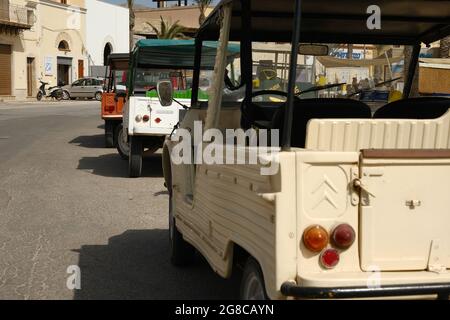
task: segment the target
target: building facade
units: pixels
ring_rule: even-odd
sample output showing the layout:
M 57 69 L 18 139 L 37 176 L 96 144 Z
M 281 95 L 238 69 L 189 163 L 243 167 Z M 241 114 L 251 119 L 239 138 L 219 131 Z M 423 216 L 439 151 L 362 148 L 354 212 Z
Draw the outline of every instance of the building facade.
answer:
M 119 27 L 113 33 L 100 28 L 97 23 L 88 23 L 88 10 L 85 0 L 0 0 L 1 5 L 0 16 L 0 100 L 23 100 L 35 97 L 40 84 L 39 79 L 52 85 L 61 84 L 69 84 L 73 81 L 89 74 L 89 67 L 93 64 L 103 64 L 103 51 L 106 45 L 111 51 L 127 49 L 128 43 L 128 25 L 122 32 Z M 96 5 L 97 0 L 87 0 L 93 12 L 92 16 L 108 25 L 111 30 L 115 30 L 116 21 L 109 4 Z M 126 19 L 128 19 L 128 9 L 118 7 L 120 12 L 126 11 Z M 116 24 L 129 24 L 127 20 Z M 122 16 L 116 19 L 124 19 Z
M 119 53 L 124 53 L 129 52 L 129 10 L 126 8 L 96 0 L 85 0 L 86 10 L 87 8 L 86 29 L 87 33 L 86 38 L 89 66 L 101 66 L 105 65 L 107 56 L 112 52 Z

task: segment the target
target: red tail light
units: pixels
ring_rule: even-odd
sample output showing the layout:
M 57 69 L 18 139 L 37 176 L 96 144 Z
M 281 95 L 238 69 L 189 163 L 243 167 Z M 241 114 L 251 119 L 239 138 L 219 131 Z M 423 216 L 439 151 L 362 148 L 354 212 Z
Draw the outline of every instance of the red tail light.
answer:
M 339 262 L 340 258 L 339 252 L 335 249 L 328 249 L 324 251 L 323 251 L 320 256 L 320 261 L 322 266 L 327 269 L 331 269 L 335 267 Z
M 149 115 L 144 115 L 142 119 L 143 119 L 144 122 L 148 122 L 149 120 Z
M 159 118 L 157 118 L 154 120 L 157 124 L 161 122 L 161 119 Z
M 334 228 L 332 232 L 331 237 L 332 244 L 336 247 L 340 249 L 346 249 L 348 248 L 354 243 L 355 239 L 355 232 L 353 228 L 348 224 L 341 224 Z
M 327 245 L 329 241 L 329 237 L 327 232 L 322 226 L 318 225 L 312 225 L 305 230 L 303 234 L 303 240 L 305 247 L 314 252 L 319 252 L 323 250 Z

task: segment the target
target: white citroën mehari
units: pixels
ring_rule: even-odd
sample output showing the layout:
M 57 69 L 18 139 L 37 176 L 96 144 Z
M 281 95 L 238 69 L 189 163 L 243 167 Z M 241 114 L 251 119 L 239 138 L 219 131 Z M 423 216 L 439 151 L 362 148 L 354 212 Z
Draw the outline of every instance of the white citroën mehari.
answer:
M 427 296 L 448 299 L 450 288 L 450 100 L 438 97 L 411 98 L 410 94 L 421 45 L 431 43 L 450 34 L 450 1 L 359 0 L 326 1 L 298 0 L 223 0 L 215 8 L 196 34 L 196 53 L 191 106 L 172 135 L 166 139 L 163 150 L 164 177 L 170 194 L 169 218 L 172 262 L 177 266 L 190 262 L 195 251 L 204 256 L 214 271 L 226 278 L 243 269 L 240 294 L 242 299 L 421 297 Z M 384 105 L 375 112 L 355 97 L 318 98 L 318 91 L 343 85 L 323 85 L 307 89 L 316 96 L 305 98 L 297 82 L 298 53 L 309 55 L 327 55 L 330 44 L 345 44 L 412 45 L 411 61 L 404 74 L 403 99 Z M 291 43 L 288 81 L 275 90 L 255 90 L 251 44 L 256 42 Z M 200 144 L 194 141 L 182 156 L 193 159 L 190 163 L 175 159 L 182 132 L 193 132 L 199 120 L 204 131 L 211 129 L 224 135 L 227 129 L 280 132 L 279 153 L 275 141 L 270 141 L 272 152 L 259 152 L 269 147 L 256 144 L 233 145 L 236 141 L 205 140 Z M 208 103 L 197 100 L 202 42 L 219 39 L 213 82 Z M 240 83 L 234 87 L 244 92 L 239 102 L 226 101 L 227 82 L 226 48 L 229 41 L 240 42 Z M 230 148 L 230 144 L 238 151 L 257 155 L 258 163 L 231 163 L 227 153 L 225 164 L 194 161 L 194 157 L 214 144 Z M 369 28 L 367 8 L 373 4 L 381 8 L 381 29 Z M 278 168 L 271 174 L 263 174 L 262 169 L 270 166 Z

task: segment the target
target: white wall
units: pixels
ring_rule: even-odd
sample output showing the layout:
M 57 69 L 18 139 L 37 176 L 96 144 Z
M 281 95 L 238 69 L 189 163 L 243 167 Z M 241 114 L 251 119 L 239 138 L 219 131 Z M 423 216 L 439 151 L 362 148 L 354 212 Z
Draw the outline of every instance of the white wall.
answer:
M 124 53 L 129 52 L 129 9 L 96 0 L 86 0 L 85 3 L 87 11 L 86 26 L 86 35 L 87 51 L 90 56 L 88 66 L 93 65 L 103 65 L 103 54 L 105 46 L 108 42 L 111 43 L 114 53 Z

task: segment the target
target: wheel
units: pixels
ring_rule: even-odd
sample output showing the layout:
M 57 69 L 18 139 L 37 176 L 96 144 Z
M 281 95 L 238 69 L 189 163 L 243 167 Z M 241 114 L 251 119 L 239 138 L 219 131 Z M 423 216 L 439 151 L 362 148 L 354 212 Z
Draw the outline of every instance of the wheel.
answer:
M 40 91 L 38 92 L 36 97 L 38 101 L 42 101 L 41 100 L 43 96 L 42 92 Z
M 105 121 L 105 147 L 110 148 L 114 147 L 114 123 L 111 121 Z
M 62 99 L 64 100 L 68 100 L 70 99 L 70 95 L 68 91 L 64 90 L 63 92 Z
M 117 125 L 114 131 L 114 138 L 115 144 L 119 154 L 122 158 L 122 159 L 126 160 L 129 158 L 130 148 L 126 131 L 123 128 L 122 124 L 118 124 L 120 125 Z
M 59 91 L 55 92 L 55 97 L 57 101 L 61 101 L 63 98 L 63 91 L 61 90 L 57 90 Z
M 142 160 L 143 150 L 142 137 L 132 136 L 130 138 L 130 142 L 129 165 L 129 176 L 132 177 L 139 177 L 141 176 L 142 168 Z
M 102 99 L 102 92 L 96 92 L 94 97 L 97 101 L 101 101 Z
M 175 266 L 186 266 L 192 263 L 194 259 L 195 253 L 195 249 L 188 243 L 184 240 L 182 235 L 176 227 L 176 221 L 173 215 L 173 199 L 172 194 L 170 191 L 169 202 L 169 229 L 170 251 L 170 259 L 171 263 Z
M 241 282 L 240 293 L 240 298 L 243 300 L 267 300 L 268 298 L 266 293 L 263 275 L 260 267 L 257 261 L 253 258 L 249 257 L 245 265 L 243 274 Z

